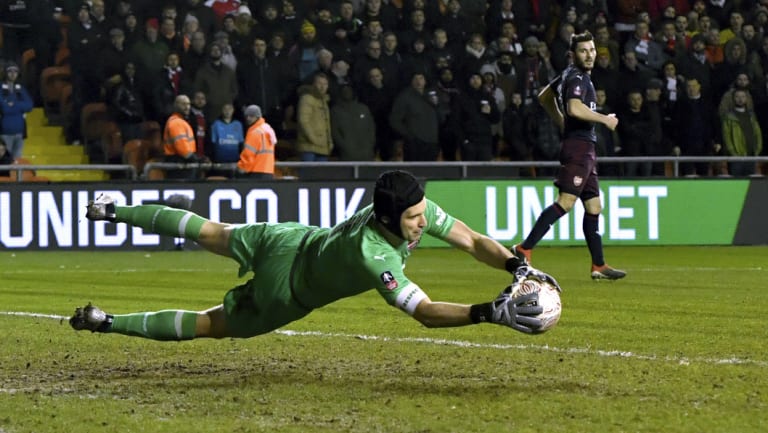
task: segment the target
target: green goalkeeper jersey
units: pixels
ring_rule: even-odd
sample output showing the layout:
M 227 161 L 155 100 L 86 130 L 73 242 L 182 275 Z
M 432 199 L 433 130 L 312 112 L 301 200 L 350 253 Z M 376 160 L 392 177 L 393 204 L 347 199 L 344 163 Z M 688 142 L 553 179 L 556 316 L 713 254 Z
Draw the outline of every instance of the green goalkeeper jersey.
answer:
M 406 260 L 419 241 L 409 244 L 404 241 L 400 246 L 393 246 L 376 230 L 373 209 L 371 204 L 357 212 L 347 220 L 331 228 L 317 229 L 309 234 L 295 267 L 294 282 L 295 295 L 301 303 L 311 308 L 317 308 L 342 298 L 352 296 L 375 288 L 390 305 L 394 305 L 411 314 L 419 302 L 426 297 L 419 287 L 405 276 L 404 271 Z M 425 216 L 427 224 L 422 232 L 444 240 L 453 226 L 455 219 L 446 213 L 434 202 L 427 200 Z

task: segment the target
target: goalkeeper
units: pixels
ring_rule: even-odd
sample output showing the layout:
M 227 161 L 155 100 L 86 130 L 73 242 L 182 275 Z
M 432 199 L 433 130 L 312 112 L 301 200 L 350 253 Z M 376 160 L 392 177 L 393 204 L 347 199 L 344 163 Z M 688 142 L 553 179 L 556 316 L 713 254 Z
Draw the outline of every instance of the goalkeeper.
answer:
M 437 237 L 490 266 L 513 273 L 515 282 L 531 276 L 558 285 L 550 276 L 532 268 L 499 243 L 470 229 L 462 222 L 445 213 L 437 204 L 425 198 L 423 188 L 412 175 L 403 171 L 387 171 L 376 182 L 373 202 L 333 228 L 321 228 L 293 223 L 259 223 L 240 225 L 212 222 L 188 211 L 159 205 L 117 206 L 111 198 L 103 195 L 88 205 L 86 218 L 130 224 L 161 235 L 185 237 L 194 241 L 211 252 L 232 258 L 240 265 L 239 277 L 251 271 L 254 276 L 246 283 L 227 291 L 221 304 L 203 311 L 169 310 L 116 315 L 108 314 L 92 304 L 76 309 L 69 322 L 74 329 L 137 336 L 157 340 L 187 340 L 197 338 L 251 337 L 270 332 L 305 316 L 315 309 L 342 298 L 352 296 L 374 288 L 389 304 L 402 310 L 427 327 L 451 327 L 487 322 L 505 325 L 523 333 L 534 333 L 543 325 L 537 317 L 543 309 L 535 304 L 538 293 L 512 298 L 509 286 L 492 302 L 470 305 L 432 301 L 420 287 L 405 276 L 403 269 L 406 260 L 424 233 Z

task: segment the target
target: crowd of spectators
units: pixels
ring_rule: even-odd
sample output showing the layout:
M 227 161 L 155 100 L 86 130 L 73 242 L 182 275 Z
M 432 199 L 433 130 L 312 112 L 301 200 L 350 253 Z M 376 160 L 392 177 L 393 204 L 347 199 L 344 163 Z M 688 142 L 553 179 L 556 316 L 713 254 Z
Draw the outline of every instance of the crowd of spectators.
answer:
M 600 156 L 750 156 L 766 154 L 762 145 L 768 129 L 768 0 L 279 0 L 75 1 L 17 0 L 3 3 L 0 19 L 4 29 L 3 58 L 17 62 L 24 49 L 35 48 L 41 68 L 51 64 L 62 36 L 52 29 L 63 15 L 71 18 L 65 35 L 72 69 L 75 117 L 84 103 L 106 101 L 125 141 L 139 136 L 141 122 L 153 119 L 163 126 L 174 110 L 175 97 L 183 93 L 191 98 L 189 121 L 197 137 L 198 152 L 215 161 L 227 152 L 216 151 L 214 122 L 244 121 L 244 108 L 256 104 L 282 144 L 289 143 L 294 156 L 305 161 L 347 160 L 422 161 L 555 160 L 558 154 L 559 132 L 537 101 L 537 92 L 567 66 L 570 35 L 588 30 L 596 37 L 597 57 L 592 79 L 598 92 L 598 112 L 616 112 L 620 122 L 616 131 L 598 129 Z M 640 163 L 601 167 L 607 174 L 633 176 L 663 175 L 663 164 Z M 708 164 L 687 164 L 683 174 L 715 175 L 729 169 Z M 751 175 L 756 168 L 735 164 L 729 170 L 737 175 Z M 78 139 L 79 121 L 72 120 L 67 133 L 70 142 Z

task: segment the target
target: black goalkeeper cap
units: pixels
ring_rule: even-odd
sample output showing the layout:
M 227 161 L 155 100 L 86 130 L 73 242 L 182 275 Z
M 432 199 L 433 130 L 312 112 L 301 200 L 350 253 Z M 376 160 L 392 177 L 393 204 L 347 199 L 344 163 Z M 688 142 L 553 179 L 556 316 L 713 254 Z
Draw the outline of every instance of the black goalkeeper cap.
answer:
M 374 193 L 373 204 L 375 218 L 391 232 L 399 237 L 403 238 L 400 226 L 400 219 L 403 212 L 408 208 L 421 202 L 424 197 L 424 191 L 421 185 L 412 174 L 399 170 L 383 172 L 376 182 Z

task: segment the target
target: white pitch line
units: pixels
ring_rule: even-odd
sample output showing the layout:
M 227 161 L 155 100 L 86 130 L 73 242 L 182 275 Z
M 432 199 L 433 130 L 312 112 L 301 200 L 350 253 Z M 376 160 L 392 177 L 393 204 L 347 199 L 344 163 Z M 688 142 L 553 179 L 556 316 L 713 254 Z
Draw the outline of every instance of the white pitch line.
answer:
M 402 343 L 419 343 L 467 348 L 509 350 L 526 350 L 570 354 L 593 355 L 603 357 L 613 357 L 647 361 L 660 361 L 676 363 L 680 365 L 688 365 L 695 363 L 717 365 L 749 365 L 761 367 L 768 367 L 768 361 L 747 359 L 734 357 L 726 358 L 718 358 L 663 356 L 638 354 L 628 351 L 593 349 L 589 348 L 563 348 L 546 345 L 520 344 L 498 344 L 480 343 L 458 340 L 439 339 L 422 337 L 391 337 L 371 335 L 336 333 L 329 333 L 314 331 L 277 330 L 273 333 L 286 336 L 357 339 L 361 340 Z M 68 316 L 26 312 L 16 312 L 0 311 L 0 316 L 15 316 L 61 320 L 68 319 Z
M 133 269 L 129 268 L 123 269 L 101 269 L 103 270 L 85 269 L 60 267 L 56 269 L 56 272 L 61 273 L 79 273 L 92 274 L 96 273 L 100 274 L 109 273 L 145 273 L 156 272 L 159 270 L 153 269 Z M 202 273 L 225 272 L 235 274 L 234 268 L 232 269 L 224 269 L 220 268 L 216 269 L 194 268 L 187 269 L 183 268 L 176 268 L 178 269 L 166 270 L 162 272 L 187 273 Z M 23 269 L 25 270 L 6 270 L 0 271 L 0 275 L 23 274 L 39 274 L 42 270 Z

